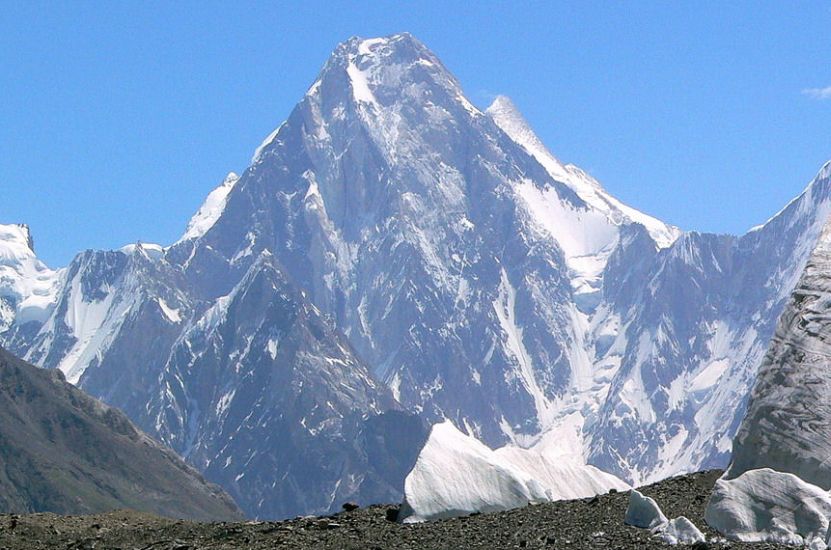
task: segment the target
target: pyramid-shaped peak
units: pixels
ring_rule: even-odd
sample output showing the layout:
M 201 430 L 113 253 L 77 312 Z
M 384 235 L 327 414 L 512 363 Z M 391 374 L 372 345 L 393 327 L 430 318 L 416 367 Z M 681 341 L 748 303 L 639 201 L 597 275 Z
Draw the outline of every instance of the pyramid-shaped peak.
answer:
M 514 140 L 532 150 L 535 156 L 544 154 L 550 155 L 546 148 L 512 100 L 508 96 L 502 95 L 498 95 L 486 110 L 486 114 L 492 118 L 500 128 L 501 128 Z
M 463 94 L 460 84 L 430 49 L 410 33 L 400 33 L 387 36 L 371 38 L 353 37 L 338 45 L 305 96 L 329 105 L 346 99 L 343 90 L 351 90 L 354 102 L 365 108 L 380 110 L 403 103 L 408 103 L 419 108 L 426 106 L 425 98 L 430 97 L 432 102 L 448 108 L 450 103 L 455 103 L 466 111 L 477 116 L 482 115 Z
M 522 116 L 518 109 L 509 96 L 499 94 L 495 98 L 486 110 L 487 113 L 495 115 L 501 113 L 510 114 L 518 116 Z
M 381 37 L 375 37 L 367 38 L 355 36 L 340 44 L 336 50 L 336 53 L 347 53 L 353 55 L 370 55 L 379 53 L 383 53 L 387 54 L 394 53 L 402 54 L 407 53 L 412 53 L 433 55 L 425 45 L 411 34 L 407 32 L 403 32 Z

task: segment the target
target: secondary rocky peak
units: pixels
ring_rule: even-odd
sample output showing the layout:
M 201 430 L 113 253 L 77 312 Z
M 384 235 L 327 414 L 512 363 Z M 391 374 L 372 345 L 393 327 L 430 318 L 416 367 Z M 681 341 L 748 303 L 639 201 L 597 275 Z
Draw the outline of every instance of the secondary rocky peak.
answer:
M 183 236 L 180 241 L 197 239 L 203 235 L 211 228 L 223 211 L 228 195 L 240 179 L 238 175 L 230 171 L 221 184 L 210 193 L 198 211 L 191 219 Z

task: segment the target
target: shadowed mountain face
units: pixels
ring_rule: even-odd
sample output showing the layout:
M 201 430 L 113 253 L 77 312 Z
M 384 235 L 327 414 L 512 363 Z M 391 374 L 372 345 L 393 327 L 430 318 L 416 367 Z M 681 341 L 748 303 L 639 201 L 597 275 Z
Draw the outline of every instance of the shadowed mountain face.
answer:
M 97 401 L 66 382 L 61 371 L 38 369 L 0 350 L 0 488 L 0 511 L 21 513 L 34 512 L 52 512 L 64 514 L 86 514 L 126 508 L 172 517 L 205 520 L 229 520 L 241 518 L 241 514 L 231 498 L 218 487 L 205 481 L 201 475 L 172 452 L 137 430 L 124 414 Z
M 759 365 L 779 314 L 831 209 L 831 169 L 826 165 L 806 191 L 765 224 L 740 237 L 681 231 L 616 201 L 590 175 L 550 154 L 509 100 L 500 98 L 484 112 L 472 105 L 443 63 L 413 36 L 402 34 L 379 39 L 350 39 L 338 47 L 287 119 L 262 143 L 245 172 L 227 177 L 194 217 L 182 239 L 168 248 L 145 246 L 82 253 L 62 272 L 41 269 L 22 236 L 5 260 L 12 268 L 0 329 L 0 342 L 38 366 L 61 369 L 70 381 L 115 406 L 234 495 L 248 514 L 270 518 L 336 510 L 344 500 L 400 500 L 404 475 L 427 437 L 423 421 L 447 419 L 493 446 L 514 443 L 552 454 L 567 453 L 637 484 L 680 472 L 724 465 Z M 42 280 L 37 288 L 20 283 L 37 270 Z

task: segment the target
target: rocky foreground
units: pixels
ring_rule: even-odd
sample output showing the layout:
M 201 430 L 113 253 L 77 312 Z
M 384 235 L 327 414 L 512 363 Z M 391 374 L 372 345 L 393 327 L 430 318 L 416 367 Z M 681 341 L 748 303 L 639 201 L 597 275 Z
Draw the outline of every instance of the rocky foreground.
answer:
M 0 549 L 135 550 L 258 549 L 290 548 L 295 549 L 447 549 L 482 548 L 630 549 L 661 548 L 668 546 L 647 531 L 624 525 L 623 520 L 628 502 L 629 492 L 602 495 L 594 498 L 537 505 L 502 513 L 486 514 L 422 524 L 403 525 L 388 520 L 397 510 L 390 506 L 374 506 L 323 518 L 300 518 L 283 522 L 199 523 L 172 520 L 126 511 L 80 517 L 45 514 L 0 516 Z M 670 479 L 641 489 L 643 493 L 657 500 L 668 517 L 686 516 L 706 533 L 709 543 L 698 543 L 694 548 L 786 548 L 780 545 L 735 543 L 723 540 L 704 523 L 703 514 L 709 492 L 721 472 L 709 471 Z

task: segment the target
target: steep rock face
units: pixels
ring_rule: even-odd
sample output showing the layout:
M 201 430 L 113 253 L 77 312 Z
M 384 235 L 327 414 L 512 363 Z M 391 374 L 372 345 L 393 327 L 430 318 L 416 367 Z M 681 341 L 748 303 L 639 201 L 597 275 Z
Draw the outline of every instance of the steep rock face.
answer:
M 269 252 L 263 252 L 229 295 L 221 298 L 181 335 L 173 348 L 148 406 L 145 424 L 207 475 L 229 489 L 245 505 L 248 512 L 259 517 L 287 517 L 302 511 L 323 513 L 335 510 L 344 502 L 356 499 L 363 504 L 396 495 L 400 489 L 395 482 L 380 483 L 384 470 L 370 461 L 359 441 L 368 418 L 397 407 L 392 397 L 375 383 L 342 334 L 338 334 L 287 279 Z M 401 461 L 412 460 L 423 441 L 425 428 L 418 423 L 407 433 Z M 401 426 L 387 426 L 387 435 L 411 425 L 404 419 Z
M 580 387 L 591 385 L 591 358 L 585 348 L 585 308 L 592 309 L 591 299 L 580 301 L 575 296 L 597 295 L 598 274 L 617 243 L 620 226 L 633 223 L 596 209 L 565 183 L 555 180 L 541 164 L 465 98 L 458 83 L 423 44 L 406 34 L 382 39 L 353 39 L 339 46 L 309 91 L 284 124 L 265 143 L 228 197 L 225 210 L 188 256 L 193 273 L 224 273 L 202 285 L 207 294 L 228 291 L 216 281 L 234 281 L 261 249 L 271 249 L 295 280 L 302 281 L 311 301 L 331 317 L 407 409 L 425 412 L 432 419 L 448 417 L 492 443 L 531 440 L 556 420 L 559 403 Z M 674 230 L 656 221 L 670 237 Z M 187 256 L 174 248 L 171 254 Z
M 23 362 L 0 349 L 0 457 L 0 508 L 4 513 L 51 512 L 66 514 L 85 514 L 127 508 L 174 517 L 204 520 L 231 520 L 240 518 L 241 514 L 229 496 L 217 487 L 207 483 L 199 474 L 171 452 L 137 430 L 123 414 L 102 404 L 67 383 L 60 372 L 43 370 Z
M 60 369 L 75 384 L 125 411 L 142 428 L 184 456 L 192 464 L 232 493 L 249 516 L 279 518 L 305 513 L 332 513 L 347 499 L 365 503 L 400 499 L 403 481 L 427 435 L 427 426 L 411 415 L 395 412 L 399 407 L 388 391 L 376 383 L 346 340 L 289 279 L 269 251 L 262 251 L 229 293 L 208 301 L 188 279 L 186 268 L 169 261 L 156 248 L 140 244 L 117 251 L 88 251 L 79 255 L 66 270 L 53 313 L 40 328 L 26 355 L 43 367 Z M 200 238 L 196 233 L 181 241 L 180 248 Z

